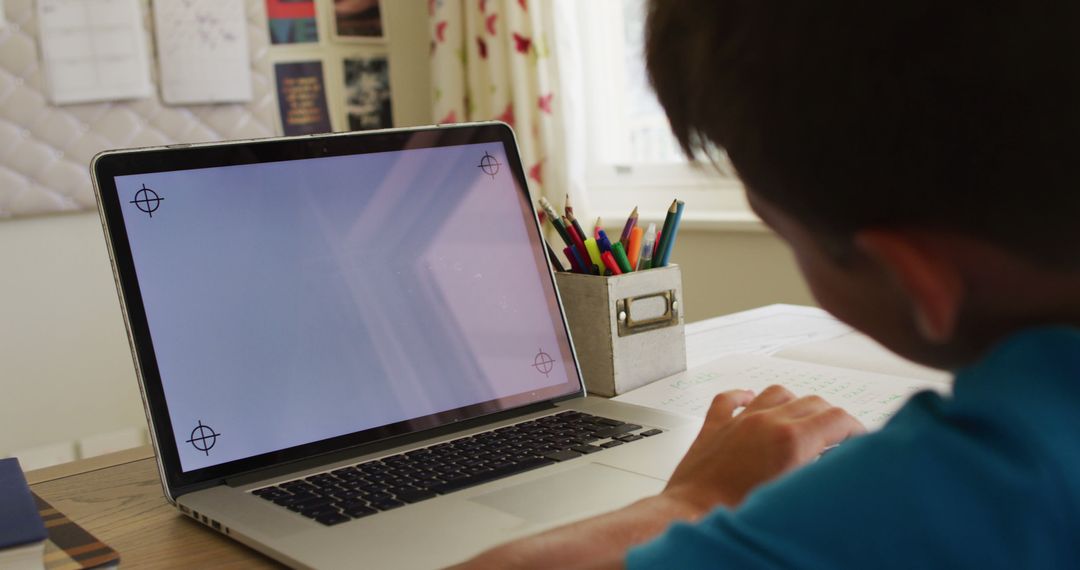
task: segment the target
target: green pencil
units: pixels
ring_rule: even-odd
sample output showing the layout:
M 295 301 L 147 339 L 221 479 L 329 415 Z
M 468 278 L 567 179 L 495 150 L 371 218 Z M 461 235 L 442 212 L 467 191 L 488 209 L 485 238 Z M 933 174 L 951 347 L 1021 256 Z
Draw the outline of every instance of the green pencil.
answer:
M 611 250 L 614 258 L 621 271 L 625 273 L 629 273 L 633 271 L 623 248 L 622 244 L 618 242 L 614 242 L 611 247 Z

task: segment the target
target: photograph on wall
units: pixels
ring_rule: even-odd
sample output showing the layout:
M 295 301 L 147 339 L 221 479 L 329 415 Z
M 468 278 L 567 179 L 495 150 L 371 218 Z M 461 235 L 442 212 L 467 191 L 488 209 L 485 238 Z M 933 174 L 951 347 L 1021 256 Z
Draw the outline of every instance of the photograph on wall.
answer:
M 334 13 L 335 35 L 337 39 L 346 40 L 383 40 L 385 35 L 380 6 L 380 0 L 334 0 Z
M 351 57 L 343 59 L 347 122 L 349 130 L 365 130 L 393 127 L 387 56 L 375 57 Z
M 301 62 L 285 62 L 275 64 L 275 82 L 283 134 L 287 136 L 330 132 L 332 130 L 326 95 L 322 61 L 303 61 Z
M 276 45 L 283 44 L 314 43 L 318 42 L 318 36 L 315 0 L 266 0 L 266 4 L 271 43 Z

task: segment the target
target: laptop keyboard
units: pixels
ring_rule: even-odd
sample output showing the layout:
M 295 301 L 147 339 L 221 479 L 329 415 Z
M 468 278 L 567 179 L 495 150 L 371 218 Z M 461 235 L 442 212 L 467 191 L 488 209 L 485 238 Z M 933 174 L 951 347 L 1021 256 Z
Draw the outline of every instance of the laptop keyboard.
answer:
M 662 433 L 660 429 L 646 429 L 638 425 L 574 411 L 568 411 L 467 437 L 254 490 L 253 494 L 326 525 L 333 525 L 375 514 L 523 472 L 601 451 Z

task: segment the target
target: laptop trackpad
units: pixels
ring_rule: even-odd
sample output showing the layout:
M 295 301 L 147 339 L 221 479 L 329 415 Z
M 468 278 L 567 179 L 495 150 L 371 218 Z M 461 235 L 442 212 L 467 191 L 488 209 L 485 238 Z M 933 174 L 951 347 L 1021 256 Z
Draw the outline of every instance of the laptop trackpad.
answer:
M 587 464 L 554 475 L 474 497 L 470 500 L 524 519 L 532 523 L 545 523 L 563 519 L 571 520 L 612 510 L 626 505 L 638 499 L 658 493 L 663 489 L 665 481 L 596 463 Z

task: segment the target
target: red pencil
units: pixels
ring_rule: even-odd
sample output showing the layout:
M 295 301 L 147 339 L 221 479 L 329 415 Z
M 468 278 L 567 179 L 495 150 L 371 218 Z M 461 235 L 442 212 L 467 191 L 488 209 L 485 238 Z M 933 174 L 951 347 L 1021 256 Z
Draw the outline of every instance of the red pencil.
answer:
M 579 235 L 573 224 L 567 222 L 566 228 L 578 252 L 583 252 L 583 261 L 587 267 L 583 267 L 586 273 L 593 273 L 593 265 L 591 259 L 588 255 L 588 251 L 585 245 L 583 236 Z
M 617 262 L 615 260 L 611 251 L 605 251 L 601 257 L 606 267 L 610 270 L 613 275 L 619 275 L 623 273 L 618 266 Z

